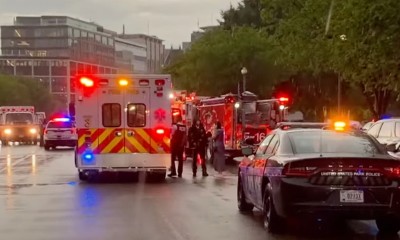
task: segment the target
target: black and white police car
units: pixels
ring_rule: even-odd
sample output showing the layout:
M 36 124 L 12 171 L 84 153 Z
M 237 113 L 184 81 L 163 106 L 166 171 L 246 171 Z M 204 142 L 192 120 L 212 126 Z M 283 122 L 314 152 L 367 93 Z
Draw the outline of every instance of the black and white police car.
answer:
M 56 118 L 49 121 L 46 126 L 44 130 L 44 146 L 45 150 L 50 150 L 50 147 L 54 149 L 59 146 L 74 147 L 76 146 L 77 138 L 77 134 L 76 129 L 73 122 L 68 118 Z

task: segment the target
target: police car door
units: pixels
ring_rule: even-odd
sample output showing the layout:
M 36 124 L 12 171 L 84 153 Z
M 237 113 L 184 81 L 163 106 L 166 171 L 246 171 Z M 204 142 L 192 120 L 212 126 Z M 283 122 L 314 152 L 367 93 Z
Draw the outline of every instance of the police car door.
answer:
M 97 152 L 100 154 L 109 154 L 124 153 L 124 142 L 123 131 L 124 121 L 123 114 L 124 108 L 123 95 L 123 91 L 113 79 L 108 79 L 108 85 L 104 86 L 103 85 L 99 91 L 98 100 L 98 105 L 100 109 L 99 114 L 99 128 L 101 128 L 98 138 L 98 143 Z
M 124 134 L 125 140 L 125 153 L 151 153 L 151 130 L 149 118 L 148 119 L 150 108 L 150 90 L 149 86 L 141 86 L 138 82 L 144 82 L 144 80 L 134 81 L 136 80 L 132 81 L 130 86 L 127 86 L 127 90 L 124 96 L 124 106 L 126 110 L 124 114 L 125 122 L 124 128 L 125 128 Z

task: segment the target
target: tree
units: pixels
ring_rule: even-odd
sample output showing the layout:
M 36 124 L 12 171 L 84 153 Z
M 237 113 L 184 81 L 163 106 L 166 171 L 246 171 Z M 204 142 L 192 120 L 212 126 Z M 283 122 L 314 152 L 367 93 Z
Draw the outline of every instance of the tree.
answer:
M 260 0 L 243 0 L 236 8 L 232 6 L 227 10 L 221 12 L 222 18 L 223 19 L 220 23 L 223 28 L 227 30 L 235 29 L 233 28 L 238 27 L 251 27 L 258 28 L 262 27 L 262 23 L 261 13 L 263 8 Z
M 338 1 L 334 8 L 334 12 L 331 24 L 331 32 L 333 38 L 329 39 L 325 34 L 325 27 L 331 2 L 315 0 L 288 0 L 284 1 L 272 0 L 264 0 L 263 21 L 270 33 L 269 38 L 274 48 L 276 61 L 294 74 L 301 72 L 310 72 L 317 76 L 326 73 L 334 73 L 344 81 L 361 88 L 373 114 L 378 117 L 385 112 L 390 98 L 394 91 L 398 77 L 399 55 L 397 46 L 399 41 L 400 27 L 400 17 L 395 10 L 400 8 L 400 1 L 394 0 L 374 1 L 358 0 Z
M 49 113 L 54 110 L 55 103 L 48 89 L 42 85 L 36 80 L 27 78 L 10 76 L 8 75 L 0 75 L 0 106 L 15 105 L 13 106 L 23 105 L 34 106 L 39 111 L 44 111 Z
M 370 1 L 350 0 L 338 2 L 335 7 L 335 14 L 332 20 L 332 31 L 337 40 L 332 45 L 333 66 L 342 74 L 344 78 L 359 86 L 369 104 L 369 107 L 375 118 L 379 118 L 385 113 L 390 101 L 394 97 L 398 98 L 399 92 L 398 85 L 400 74 L 399 70 L 400 58 L 400 51 L 398 47 L 400 39 L 400 17 L 397 10 L 400 9 L 400 1 L 392 0 Z
M 248 90 L 255 92 L 263 96 L 268 95 L 271 91 L 273 80 L 277 78 L 277 71 L 273 65 L 269 60 L 268 53 L 268 42 L 265 34 L 255 29 L 248 27 L 240 27 L 233 32 L 226 30 L 220 29 L 206 33 L 204 37 L 194 44 L 190 50 L 179 60 L 173 65 L 165 70 L 174 76 L 176 87 L 193 90 L 203 95 L 220 95 L 228 92 L 237 93 L 237 83 L 242 79 L 240 71 L 244 65 L 248 70 Z

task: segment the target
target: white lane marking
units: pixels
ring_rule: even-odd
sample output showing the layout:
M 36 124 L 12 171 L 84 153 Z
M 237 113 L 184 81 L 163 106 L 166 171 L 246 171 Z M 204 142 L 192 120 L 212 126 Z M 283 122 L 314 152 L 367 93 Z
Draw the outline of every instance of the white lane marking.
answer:
M 7 166 L 1 169 L 0 168 L 0 173 L 1 173 L 7 170 L 8 168 L 13 167 L 14 167 L 21 162 L 22 162 L 31 157 L 33 156 L 31 155 L 27 155 L 21 158 L 16 159 L 16 161 L 12 161 L 12 164 L 11 162 L 10 166 Z M 10 162 L 11 160 L 11 156 L 7 156 L 7 165 L 9 165 L 9 160 Z

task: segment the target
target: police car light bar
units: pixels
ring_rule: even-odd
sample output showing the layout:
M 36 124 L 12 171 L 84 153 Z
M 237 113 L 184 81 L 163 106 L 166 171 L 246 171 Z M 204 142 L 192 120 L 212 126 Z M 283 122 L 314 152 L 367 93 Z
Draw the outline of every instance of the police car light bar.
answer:
M 326 123 L 312 122 L 282 122 L 277 124 L 277 128 L 284 130 L 289 129 L 300 129 L 304 128 L 311 129 L 322 129 L 325 127 L 329 126 L 330 125 Z
M 68 118 L 55 118 L 54 121 L 59 122 L 67 122 L 71 120 Z

